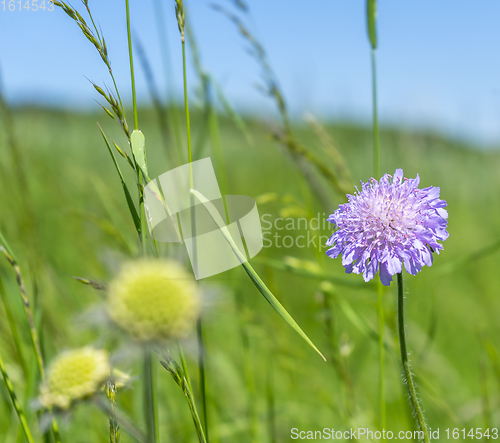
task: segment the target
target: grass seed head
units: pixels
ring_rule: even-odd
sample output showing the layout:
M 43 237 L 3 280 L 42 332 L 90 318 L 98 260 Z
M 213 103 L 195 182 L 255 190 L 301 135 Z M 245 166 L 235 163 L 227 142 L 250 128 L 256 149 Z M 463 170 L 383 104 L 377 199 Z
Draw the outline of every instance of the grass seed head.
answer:
M 175 0 L 175 9 L 178 25 L 179 31 L 181 35 L 181 39 L 184 43 L 185 25 L 185 16 L 183 4 L 183 0 Z

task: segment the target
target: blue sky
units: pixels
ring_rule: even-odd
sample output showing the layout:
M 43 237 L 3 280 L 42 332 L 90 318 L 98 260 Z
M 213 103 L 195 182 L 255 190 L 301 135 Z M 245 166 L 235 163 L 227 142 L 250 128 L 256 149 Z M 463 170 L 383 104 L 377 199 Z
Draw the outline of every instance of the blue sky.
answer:
M 472 1 L 454 0 L 383 1 L 379 2 L 378 32 L 379 36 L 378 65 L 379 107 L 382 121 L 386 123 L 430 127 L 458 137 L 465 136 L 483 144 L 500 142 L 500 25 L 500 2 L 493 0 Z M 310 112 L 321 117 L 342 117 L 368 121 L 371 114 L 370 55 L 365 26 L 365 3 L 361 0 L 248 0 L 250 14 L 246 19 L 251 29 L 263 43 L 295 117 Z M 86 41 L 77 27 L 62 11 L 4 11 L 0 2 L 0 69 L 4 91 L 9 101 L 47 103 L 68 107 L 96 107 L 94 99 L 98 98 L 85 76 L 100 84 L 109 82 L 107 72 L 93 47 Z M 210 2 L 232 8 L 231 0 L 190 0 L 187 5 L 205 68 L 220 84 L 235 108 L 273 113 L 273 104 L 256 90 L 260 74 L 258 67 L 245 50 L 247 46 L 228 19 L 211 9 Z M 182 92 L 182 72 L 180 45 L 174 14 L 174 0 L 160 0 L 167 26 L 170 64 L 167 77 L 161 55 L 153 0 L 131 0 L 132 26 L 146 48 L 158 85 L 166 92 L 167 78 L 177 94 Z M 124 0 L 88 0 L 103 31 L 119 86 L 126 97 L 129 89 Z M 137 66 L 139 100 L 149 100 L 141 69 Z M 192 97 L 197 82 L 191 67 L 188 74 Z

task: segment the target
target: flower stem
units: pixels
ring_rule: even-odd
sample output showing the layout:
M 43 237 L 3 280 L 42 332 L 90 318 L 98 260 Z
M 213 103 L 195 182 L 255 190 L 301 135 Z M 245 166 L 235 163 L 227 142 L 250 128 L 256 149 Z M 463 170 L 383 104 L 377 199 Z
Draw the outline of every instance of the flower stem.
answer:
M 377 284 L 378 294 L 378 324 L 379 332 L 378 330 L 379 342 L 379 384 L 380 406 L 380 422 L 382 430 L 386 429 L 387 424 L 386 409 L 385 382 L 385 360 L 384 327 L 384 323 L 383 286 L 379 280 Z
M 398 323 L 400 346 L 403 369 L 405 380 L 409 395 L 411 404 L 418 422 L 420 429 L 424 435 L 423 439 L 425 443 L 429 443 L 429 436 L 427 428 L 416 390 L 408 357 L 408 353 L 406 343 L 406 338 L 404 316 L 404 304 L 403 281 L 402 273 L 397 273 L 398 289 Z

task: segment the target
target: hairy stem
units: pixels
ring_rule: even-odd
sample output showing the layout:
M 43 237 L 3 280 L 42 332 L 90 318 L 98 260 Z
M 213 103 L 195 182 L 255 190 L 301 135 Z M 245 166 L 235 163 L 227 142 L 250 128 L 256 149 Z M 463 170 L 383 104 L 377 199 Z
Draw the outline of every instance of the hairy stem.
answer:
M 420 429 L 424 435 L 423 442 L 429 443 L 429 435 L 416 390 L 408 357 L 408 353 L 406 343 L 406 337 L 404 315 L 404 304 L 403 281 L 402 273 L 397 273 L 398 289 L 398 323 L 400 346 L 404 376 L 412 408 L 417 419 Z
M 385 384 L 385 354 L 384 331 L 384 322 L 383 287 L 380 281 L 377 283 L 378 295 L 378 300 L 377 304 L 378 308 L 378 321 L 379 355 L 379 385 L 380 407 L 380 421 L 382 430 L 386 429 L 387 423 L 386 405 Z

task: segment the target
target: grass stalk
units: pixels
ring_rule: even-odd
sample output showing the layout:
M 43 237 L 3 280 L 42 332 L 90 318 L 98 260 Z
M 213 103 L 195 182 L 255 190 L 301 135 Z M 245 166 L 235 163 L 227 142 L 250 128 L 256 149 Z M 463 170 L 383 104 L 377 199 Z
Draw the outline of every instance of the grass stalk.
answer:
M 129 418 L 124 415 L 124 414 L 113 408 L 110 405 L 99 399 L 96 402 L 97 406 L 104 412 L 111 417 L 118 423 L 119 423 L 122 427 L 129 435 L 132 438 L 139 443 L 150 443 L 145 435 L 131 422 Z
M 128 44 L 129 56 L 131 79 L 132 95 L 133 105 L 134 123 L 134 127 L 137 131 L 139 129 L 138 122 L 137 106 L 136 97 L 135 81 L 134 70 L 133 58 L 132 43 L 131 34 L 130 19 L 129 0 L 125 0 L 126 4 L 126 10 L 127 32 Z
M 332 312 L 332 295 L 331 291 L 323 291 L 323 304 L 325 325 L 328 338 L 328 342 L 330 345 L 330 360 L 340 380 L 342 381 L 346 388 L 346 411 L 348 416 L 354 416 L 354 387 L 349 373 L 344 362 L 341 358 L 339 351 L 338 341 L 338 337 Z
M 191 385 L 185 369 L 185 362 L 181 348 L 179 346 L 180 356 L 181 354 L 182 367 L 177 364 L 169 355 L 164 355 L 164 360 L 161 361 L 162 366 L 171 374 L 174 380 L 178 385 L 182 389 L 188 403 L 197 434 L 199 443 L 207 443 L 204 430 L 197 410 Z
M 40 342 L 29 300 L 26 291 L 20 268 L 3 236 L 0 233 L 0 239 L 4 246 L 0 246 L 0 250 L 5 256 L 13 268 L 16 275 L 17 285 L 18 283 L 23 306 L 28 322 L 31 340 L 41 380 L 45 381 L 45 374 L 43 357 L 41 349 Z M 61 441 L 57 423 L 53 417 L 52 422 L 52 430 L 55 442 L 60 443 Z
M 167 86 L 167 104 L 170 105 L 168 112 L 168 120 L 174 137 L 175 145 L 175 153 L 180 165 L 181 161 L 180 156 L 182 141 L 180 126 L 180 121 L 177 106 L 173 104 L 175 101 L 173 83 L 173 76 L 171 71 L 170 54 L 168 42 L 168 37 L 163 12 L 161 0 L 154 0 L 153 2 L 155 10 L 156 23 L 158 30 L 162 61 L 164 66 L 164 70 Z
M 247 328 L 244 321 L 244 317 L 245 301 L 241 289 L 240 289 L 235 292 L 236 307 L 238 318 L 239 331 L 242 345 L 243 361 L 243 366 L 245 383 L 248 393 L 248 405 L 249 427 L 250 438 L 252 443 L 255 443 L 259 441 L 259 418 L 257 406 L 257 397 L 255 383 L 255 377 L 253 368 L 254 360 L 251 355 L 250 340 Z
M 156 373 L 154 365 L 154 361 L 151 349 L 148 345 L 144 351 L 144 402 L 145 420 L 147 427 L 147 435 L 149 443 L 159 443 L 158 412 L 158 406 L 156 388 Z
M 16 396 L 14 388 L 9 378 L 4 365 L 1 355 L 0 356 L 0 371 L 4 380 L 15 410 L 28 443 L 34 443 L 34 441 L 22 407 Z
M 376 0 L 367 0 L 367 24 L 368 36 L 371 48 L 372 97 L 373 129 L 373 151 L 374 177 L 378 180 L 380 177 L 380 144 L 378 114 L 377 91 L 376 60 L 377 38 L 376 21 L 377 9 Z M 386 428 L 386 407 L 385 384 L 385 366 L 384 327 L 385 319 L 383 301 L 383 290 L 380 280 L 377 284 L 378 299 L 377 303 L 378 319 L 379 351 L 379 385 L 380 407 L 380 422 L 382 430 Z
M 120 429 L 118 423 L 112 414 L 109 415 L 110 442 L 111 443 L 119 443 L 120 439 Z M 116 389 L 116 385 L 114 381 L 110 381 L 107 385 L 107 392 L 106 392 L 110 405 L 111 410 L 116 414 L 116 395 L 117 391 Z
M 269 441 L 272 443 L 277 443 L 276 432 L 275 402 L 274 392 L 273 373 L 272 361 L 270 361 L 268 368 L 266 388 L 267 414 L 266 413 L 268 431 L 269 435 Z
M 189 106 L 187 86 L 185 36 L 185 15 L 184 6 L 182 0 L 176 0 L 176 12 L 181 39 L 182 47 L 183 80 L 184 92 L 184 101 L 186 124 L 188 155 L 190 183 L 190 189 L 194 189 L 194 181 L 192 165 L 193 160 L 191 139 Z M 208 432 L 206 383 L 205 362 L 204 358 L 205 352 L 205 347 L 202 330 L 202 315 L 197 321 L 198 361 L 202 405 L 204 432 L 203 438 L 208 442 Z M 195 208 L 194 200 L 194 196 L 191 192 L 190 196 L 191 204 L 191 235 L 194 240 L 196 237 L 196 232 L 194 208 Z M 193 266 L 197 267 L 196 248 L 196 240 L 194 243 L 194 251 Z M 193 417 L 196 426 L 199 418 L 195 419 L 194 414 Z M 184 361 L 182 366 L 186 367 Z
M 184 94 L 185 114 L 186 118 L 187 143 L 188 147 L 188 160 L 190 164 L 192 161 L 192 149 L 191 142 L 190 121 L 188 99 L 187 86 L 186 65 L 185 44 L 185 40 L 183 36 L 182 41 L 182 46 L 183 68 L 183 72 Z M 192 185 L 192 170 L 190 170 L 191 187 Z
M 16 325 L 16 321 L 14 315 L 6 297 L 5 290 L 1 276 L 0 277 L 0 298 L 4 307 L 9 325 L 14 343 L 17 356 L 24 375 L 27 379 L 29 375 L 28 366 L 24 357 L 22 350 L 22 344 L 20 336 Z
M 403 279 L 402 273 L 397 273 L 398 291 L 398 324 L 400 347 L 403 370 L 405 381 L 407 387 L 411 405 L 421 431 L 423 432 L 423 440 L 425 443 L 429 443 L 429 435 L 417 393 L 409 361 L 406 340 L 404 313 L 404 302 Z
M 372 90 L 373 122 L 373 147 L 374 169 L 374 174 L 376 179 L 380 179 L 380 151 L 379 130 L 378 115 L 377 92 L 376 62 L 376 48 L 372 48 L 371 53 L 372 81 Z
M 209 441 L 208 424 L 207 402 L 206 385 L 205 358 L 205 353 L 203 335 L 203 327 L 201 315 L 197 322 L 198 355 L 199 381 L 200 379 L 200 391 L 202 407 L 202 415 L 203 425 L 205 430 L 205 434 L 207 441 Z

